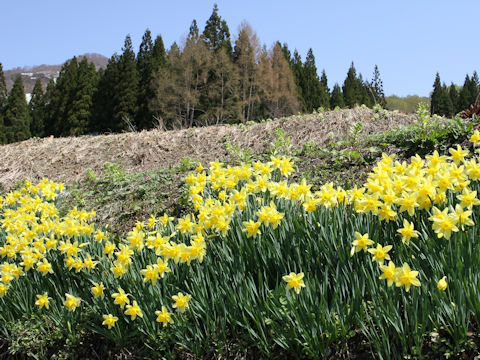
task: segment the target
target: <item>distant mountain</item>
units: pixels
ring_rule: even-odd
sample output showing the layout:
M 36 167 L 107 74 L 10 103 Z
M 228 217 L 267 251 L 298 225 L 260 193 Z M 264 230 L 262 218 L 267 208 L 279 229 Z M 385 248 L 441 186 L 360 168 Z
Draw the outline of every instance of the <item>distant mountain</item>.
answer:
M 12 87 L 15 79 L 19 73 L 22 77 L 26 95 L 32 92 L 34 85 L 37 79 L 40 79 L 44 88 L 45 89 L 50 79 L 56 80 L 63 64 L 55 65 L 44 65 L 20 67 L 4 71 L 8 91 Z M 87 53 L 76 57 L 79 61 L 85 58 L 96 66 L 97 70 L 101 68 L 105 68 L 108 62 L 108 58 L 100 54 L 92 53 Z

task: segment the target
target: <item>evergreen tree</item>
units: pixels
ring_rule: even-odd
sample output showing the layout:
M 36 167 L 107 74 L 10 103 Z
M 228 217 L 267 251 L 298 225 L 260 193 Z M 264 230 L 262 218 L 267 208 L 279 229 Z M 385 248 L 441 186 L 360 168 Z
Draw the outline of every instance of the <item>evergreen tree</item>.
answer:
M 431 99 L 430 110 L 431 115 L 438 114 L 441 106 L 440 104 L 442 100 L 442 89 L 440 77 L 439 73 L 437 71 L 433 86 L 433 91 L 431 95 Z
M 1 113 L 0 111 L 0 145 L 5 144 L 7 141 L 6 136 L 6 132 L 4 124 L 3 115 L 2 111 Z
M 251 27 L 246 21 L 243 21 L 239 28 L 238 36 L 235 42 L 235 48 L 233 56 L 238 70 L 240 84 L 239 95 L 241 110 L 241 121 L 244 123 L 251 120 L 253 117 L 253 112 L 258 99 L 257 92 L 258 85 L 257 80 L 257 68 L 256 64 L 260 53 L 260 46 L 258 38 L 256 34 Z
M 305 96 L 303 86 L 305 82 L 304 68 L 303 63 L 301 57 L 296 49 L 295 49 L 292 57 L 290 62 L 290 66 L 292 71 L 297 90 L 298 101 L 303 107 L 305 103 Z
M 453 117 L 454 113 L 454 109 L 452 101 L 449 94 L 449 90 L 445 83 L 443 83 L 442 87 L 441 98 L 440 115 L 447 117 Z
M 72 94 L 70 101 L 70 106 L 67 113 L 66 125 L 61 135 L 64 136 L 76 136 L 84 134 L 90 130 L 90 125 L 92 121 L 93 98 L 97 88 L 98 79 L 94 64 L 88 62 L 85 57 L 79 64 L 76 75 L 76 87 Z
M 382 108 L 386 108 L 386 102 L 383 87 L 383 81 L 381 80 L 379 71 L 377 65 L 375 65 L 374 69 L 373 80 L 372 78 L 371 88 L 374 94 L 376 103 L 382 106 Z
M 353 62 L 352 62 L 343 85 L 343 93 L 344 103 L 346 107 L 353 108 L 357 104 L 361 104 L 363 95 L 362 92 L 363 91 L 362 86 L 362 82 L 357 76 L 355 68 Z
M 469 75 L 467 74 L 465 78 L 464 84 L 459 93 L 457 112 L 460 112 L 466 109 L 470 106 L 472 97 L 471 90 L 472 86 L 469 84 L 471 83 Z
M 327 76 L 325 70 L 322 70 L 322 74 L 320 80 L 321 83 L 329 97 L 330 97 L 330 90 L 328 86 L 328 81 Z
M 344 108 L 345 104 L 343 96 L 342 91 L 339 85 L 336 83 L 333 88 L 330 100 L 330 105 L 332 109 L 338 106 L 340 108 Z
M 230 39 L 230 33 L 226 21 L 221 18 L 218 14 L 218 8 L 217 4 L 214 4 L 213 10 L 211 15 L 207 22 L 202 36 L 208 48 L 212 50 L 216 51 L 221 48 L 224 48 L 230 57 L 232 53 L 232 47 Z
M 3 113 L 4 113 L 7 102 L 8 95 L 7 90 L 6 84 L 2 63 L 0 63 L 0 144 L 3 144 L 7 142 L 6 137 L 3 117 Z
M 133 124 L 136 117 L 137 109 L 138 83 L 138 76 L 133 48 L 130 35 L 127 35 L 122 50 L 123 52 L 118 61 L 118 80 L 114 87 L 113 109 L 112 118 L 113 122 L 111 130 L 117 132 L 128 129 L 130 124 Z
M 4 120 L 5 134 L 7 142 L 10 143 L 25 140 L 30 138 L 30 122 L 27 102 L 26 101 L 22 79 L 19 74 L 16 78 L 8 98 Z
M 433 87 L 434 88 L 431 97 L 431 115 L 436 114 L 441 116 L 445 116 L 449 117 L 453 115 L 454 111 L 452 100 L 451 100 L 448 88 L 445 84 L 441 85 L 439 73 L 437 72 Z
M 303 102 L 304 101 L 303 107 L 306 112 L 311 112 L 321 106 L 328 108 L 329 104 L 328 94 L 319 79 L 312 49 L 310 47 L 305 62 L 303 65 L 303 81 L 301 82 Z
M 116 131 L 117 129 L 116 119 L 113 118 L 113 111 L 115 103 L 116 91 L 116 86 L 120 79 L 120 57 L 115 53 L 109 60 L 105 69 L 102 73 L 99 73 L 98 91 L 96 93 L 93 98 L 93 117 L 90 126 L 90 131 L 99 132 L 109 132 Z
M 360 95 L 360 100 L 358 104 L 362 104 L 367 106 L 371 108 L 374 106 L 376 97 L 373 88 L 373 84 L 367 81 L 363 81 L 363 79 L 362 74 L 360 74 L 357 81 L 358 81 L 358 87 Z
M 282 50 L 284 54 L 285 58 L 286 59 L 290 66 L 292 66 L 292 62 L 291 53 L 286 42 L 282 46 Z
M 77 87 L 77 78 L 78 62 L 76 56 L 63 65 L 55 85 L 55 90 L 50 100 L 47 111 L 49 119 L 47 121 L 47 134 L 51 134 L 55 136 L 60 136 L 68 134 L 68 126 L 66 122 L 71 108 L 74 94 Z
M 479 78 L 477 73 L 475 70 L 472 76 L 468 85 L 469 89 L 470 97 L 470 104 L 474 104 L 480 90 L 479 86 L 480 86 Z
M 152 74 L 155 74 L 157 70 L 158 72 L 159 67 L 164 66 L 166 61 L 166 53 L 163 40 L 160 34 L 155 39 L 152 51 Z
M 196 19 L 193 19 L 192 23 L 189 29 L 188 40 L 191 40 L 198 41 L 199 37 L 200 37 L 199 32 L 199 30 Z
M 31 136 L 38 137 L 43 137 L 45 134 L 45 102 L 43 90 L 42 85 L 40 79 L 37 79 L 34 86 L 29 104 L 29 109 L 31 122 L 30 123 L 30 128 Z
M 151 88 L 151 84 L 153 77 L 154 66 L 153 51 L 153 43 L 150 30 L 148 28 L 143 35 L 136 61 L 139 81 L 138 98 L 138 107 L 136 123 L 138 129 L 146 129 L 152 127 L 153 118 L 148 107 L 148 101 L 153 96 L 153 92 Z
M 457 87 L 455 84 L 451 83 L 450 87 L 448 88 L 448 92 L 452 106 L 452 111 L 453 109 L 452 115 L 454 115 L 459 112 L 458 107 L 458 99 L 459 95 L 458 92 Z
M 52 77 L 47 85 L 46 90 L 43 97 L 44 107 L 44 136 L 53 135 L 53 111 L 52 100 L 55 95 L 55 82 Z
M 8 93 L 5 79 L 5 75 L 4 75 L 2 63 L 0 63 L 0 113 L 4 110 L 7 104 Z

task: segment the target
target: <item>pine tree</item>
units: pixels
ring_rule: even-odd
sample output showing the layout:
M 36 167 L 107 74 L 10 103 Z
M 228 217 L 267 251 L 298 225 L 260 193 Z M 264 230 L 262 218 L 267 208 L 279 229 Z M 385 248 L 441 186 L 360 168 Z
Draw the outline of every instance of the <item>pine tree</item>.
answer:
M 343 95 L 345 106 L 352 108 L 357 104 L 361 104 L 363 95 L 362 92 L 363 91 L 362 86 L 362 81 L 358 78 L 356 72 L 353 61 L 352 62 L 343 85 Z
M 460 112 L 466 109 L 470 106 L 472 97 L 473 97 L 470 91 L 471 91 L 472 86 L 471 88 L 470 82 L 471 83 L 469 75 L 467 74 L 465 78 L 464 84 L 459 93 L 457 112 Z
M 224 48 L 230 57 L 232 53 L 232 47 L 230 39 L 230 33 L 226 21 L 221 18 L 218 14 L 218 8 L 217 4 L 214 4 L 213 10 L 211 15 L 207 22 L 202 36 L 208 48 L 215 51 L 219 50 L 220 48 Z
M 333 88 L 330 101 L 330 105 L 332 109 L 336 107 L 343 108 L 345 105 L 344 98 L 340 86 L 336 83 Z
M 7 102 L 8 95 L 7 90 L 6 84 L 2 63 L 0 63 L 0 144 L 3 144 L 7 142 L 6 137 L 4 123 L 3 116 Z
M 52 100 L 55 95 L 55 82 L 52 77 L 47 85 L 43 98 L 43 101 L 45 106 L 44 117 L 44 136 L 53 135 L 53 111 Z
M 116 121 L 113 117 L 113 111 L 115 103 L 116 91 L 116 86 L 120 80 L 120 57 L 116 53 L 111 56 L 104 71 L 99 74 L 98 90 L 93 98 L 93 117 L 90 126 L 90 131 L 103 133 L 116 131 L 117 127 Z
M 138 98 L 138 106 L 137 117 L 135 122 L 138 129 L 146 129 L 152 127 L 153 117 L 148 107 L 148 101 L 153 96 L 153 92 L 151 88 L 151 84 L 153 77 L 154 68 L 153 49 L 153 43 L 150 30 L 148 28 L 143 35 L 136 61 L 139 81 Z
M 131 124 L 133 124 L 136 117 L 137 110 L 138 82 L 138 76 L 133 48 L 130 35 L 127 35 L 122 50 L 123 51 L 118 60 L 118 80 L 114 86 L 113 110 L 112 117 L 113 122 L 111 130 L 115 132 L 119 132 L 123 130 L 127 130 Z
M 5 79 L 5 75 L 4 75 L 2 63 L 0 63 L 0 114 L 5 108 L 7 103 L 8 93 Z
M 440 77 L 438 72 L 437 72 L 433 87 L 434 88 L 431 97 L 431 115 L 436 114 L 441 116 L 445 116 L 449 117 L 453 115 L 454 111 L 453 105 L 452 101 L 450 97 L 449 91 L 444 82 L 443 86 L 440 82 Z
M 329 104 L 328 94 L 319 79 L 315 62 L 315 58 L 312 49 L 310 48 L 307 54 L 305 62 L 303 65 L 303 81 L 301 82 L 302 90 L 302 95 L 304 103 L 304 111 L 311 112 L 315 109 L 319 108 L 320 106 L 328 108 Z
M 358 83 L 357 87 L 359 90 L 360 96 L 360 100 L 358 104 L 366 105 L 366 106 L 371 108 L 374 106 L 376 97 L 375 96 L 373 88 L 373 84 L 368 81 L 364 81 L 361 73 L 357 79 Z
M 468 85 L 469 89 L 470 97 L 470 104 L 474 104 L 477 97 L 480 91 L 480 83 L 478 75 L 476 71 L 475 70 L 472 76 Z
M 241 110 L 241 121 L 244 123 L 251 120 L 253 117 L 253 112 L 258 99 L 257 92 L 257 68 L 256 64 L 258 60 L 260 52 L 260 46 L 258 38 L 256 34 L 251 27 L 245 20 L 240 25 L 237 39 L 235 42 L 235 48 L 233 58 L 238 70 L 240 84 L 239 95 Z
M 452 111 L 453 109 L 452 115 L 454 115 L 459 112 L 458 107 L 458 99 L 459 95 L 458 92 L 457 87 L 455 84 L 451 83 L 450 87 L 448 88 L 448 92 L 452 106 Z
M 329 97 L 330 97 L 330 90 L 328 86 L 328 81 L 327 76 L 325 70 L 322 70 L 322 74 L 320 80 L 321 83 Z
M 438 114 L 441 106 L 442 98 L 442 89 L 440 77 L 439 73 L 437 71 L 433 86 L 433 91 L 431 95 L 431 99 L 430 110 L 431 115 Z
M 90 131 L 90 125 L 92 121 L 93 101 L 94 95 L 97 90 L 98 82 L 97 74 L 93 63 L 89 63 L 85 57 L 79 64 L 76 75 L 76 87 L 71 95 L 70 106 L 67 113 L 67 117 L 65 127 L 61 135 L 64 136 L 76 136 L 84 134 Z
M 24 88 L 21 76 L 19 74 L 16 78 L 8 98 L 4 120 L 5 133 L 7 142 L 10 143 L 25 140 L 30 138 L 30 122 L 27 102 L 25 97 Z
M 440 107 L 439 112 L 440 110 L 440 115 L 448 117 L 452 117 L 454 114 L 454 109 L 452 101 L 449 94 L 449 90 L 445 83 L 443 83 L 442 87 L 441 96 L 441 100 Z
M 282 46 L 282 50 L 284 54 L 285 58 L 286 59 L 290 66 L 292 66 L 292 62 L 291 53 L 286 42 Z
M 6 136 L 6 132 L 4 124 L 3 115 L 2 111 L 1 113 L 0 111 L 0 145 L 5 144 L 7 141 Z
M 162 38 L 160 34 L 155 39 L 152 51 L 152 73 L 155 74 L 156 72 L 160 67 L 165 65 L 166 59 L 166 53 L 164 43 Z
M 34 86 L 29 104 L 29 109 L 31 121 L 30 124 L 30 128 L 31 136 L 38 137 L 43 137 L 45 134 L 45 102 L 43 90 L 42 85 L 40 79 L 37 79 Z
M 296 85 L 297 91 L 298 100 L 302 107 L 304 106 L 305 102 L 305 96 L 303 87 L 305 82 L 304 66 L 300 55 L 295 48 L 293 55 L 291 59 L 290 66 L 294 77 L 294 81 Z M 303 107 L 302 110 L 306 110 Z
M 375 64 L 373 78 L 371 83 L 372 87 L 371 88 L 374 94 L 376 103 L 382 106 L 382 108 L 386 108 L 386 101 L 383 88 L 383 82 L 381 79 L 377 64 L 376 66 Z
M 69 134 L 66 122 L 72 103 L 74 94 L 77 87 L 77 78 L 78 62 L 76 56 L 63 65 L 55 85 L 55 90 L 50 100 L 48 107 L 47 134 L 51 134 L 55 136 L 61 136 Z

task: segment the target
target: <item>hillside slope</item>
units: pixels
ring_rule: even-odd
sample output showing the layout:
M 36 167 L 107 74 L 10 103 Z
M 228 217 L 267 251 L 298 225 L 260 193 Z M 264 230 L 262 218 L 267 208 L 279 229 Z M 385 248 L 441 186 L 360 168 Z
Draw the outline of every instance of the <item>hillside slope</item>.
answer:
M 410 124 L 416 119 L 416 115 L 397 114 L 390 112 L 379 118 L 374 118 L 375 114 L 374 110 L 357 107 L 351 110 L 340 110 L 317 114 L 292 116 L 287 118 L 244 126 L 217 126 L 169 131 L 154 130 L 131 133 L 63 138 L 32 139 L 18 143 L 0 146 L 0 183 L 7 188 L 17 181 L 26 178 L 37 180 L 43 177 L 48 177 L 56 181 L 72 183 L 84 178 L 85 171 L 90 168 L 96 173 L 101 173 L 106 162 L 118 164 L 127 172 L 138 172 L 161 168 L 170 168 L 176 165 L 185 157 L 205 163 L 215 160 L 227 160 L 232 154 L 226 151 L 225 142 L 238 145 L 242 148 L 250 148 L 254 154 L 263 153 L 275 138 L 275 129 L 282 128 L 286 136 L 290 137 L 293 150 L 300 148 L 307 142 L 319 144 L 345 138 L 350 132 L 352 127 L 360 121 L 363 125 L 362 134 L 369 134 L 383 132 L 402 125 Z

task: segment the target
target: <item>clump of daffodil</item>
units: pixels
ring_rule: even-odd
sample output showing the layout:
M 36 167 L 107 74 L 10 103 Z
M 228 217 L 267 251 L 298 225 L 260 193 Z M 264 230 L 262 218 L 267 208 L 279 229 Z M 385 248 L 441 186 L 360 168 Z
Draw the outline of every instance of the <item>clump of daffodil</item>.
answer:
M 299 294 L 301 289 L 306 287 L 303 280 L 304 274 L 305 273 L 301 272 L 297 274 L 293 272 L 289 272 L 291 273 L 282 277 L 282 278 L 287 284 L 286 286 L 287 290 L 291 289 L 293 288 L 297 294 Z

